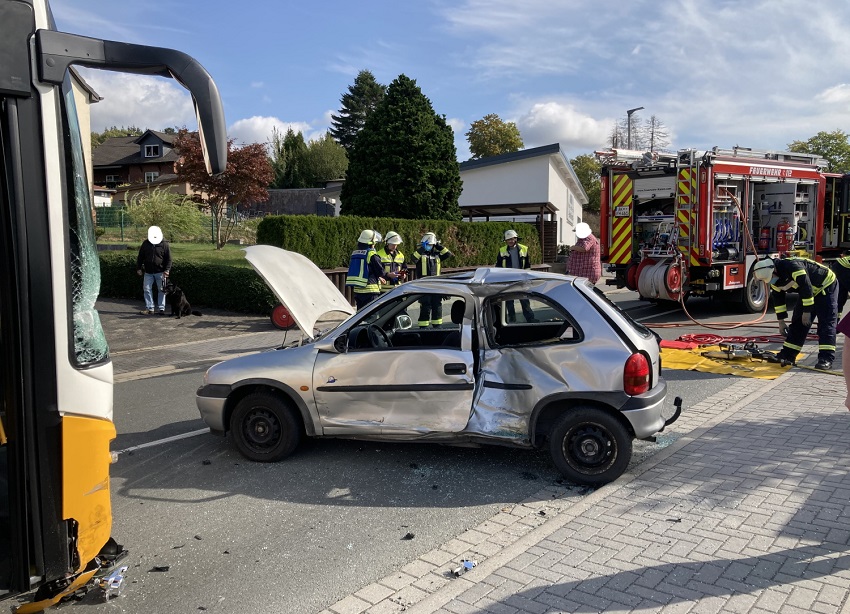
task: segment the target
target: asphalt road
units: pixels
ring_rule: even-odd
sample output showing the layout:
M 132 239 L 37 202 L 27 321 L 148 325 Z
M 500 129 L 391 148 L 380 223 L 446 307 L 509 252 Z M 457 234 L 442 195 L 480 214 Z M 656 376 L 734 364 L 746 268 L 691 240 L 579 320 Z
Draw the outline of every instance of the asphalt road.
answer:
M 129 550 L 127 587 L 118 599 L 98 604 L 92 592 L 85 600 L 92 612 L 236 612 L 313 613 L 385 575 L 501 511 L 539 493 L 548 485 L 564 485 L 546 453 L 495 447 L 470 448 L 417 444 L 381 444 L 340 440 L 306 441 L 294 456 L 277 464 L 258 464 L 243 460 L 229 441 L 203 432 L 193 396 L 202 379 L 202 369 L 120 383 L 115 388 L 115 420 L 119 435 L 112 448 L 121 452 L 113 471 L 114 534 Z M 672 413 L 674 396 L 682 396 L 687 406 L 719 393 L 736 377 L 666 370 L 669 389 L 667 413 Z M 683 314 L 666 306 L 636 301 L 634 293 L 613 293 L 611 297 L 635 318 L 649 324 L 686 322 Z M 717 322 L 753 319 L 702 299 L 688 303 L 695 316 Z M 636 442 L 633 463 L 640 462 L 678 437 L 674 427 L 656 443 Z M 656 328 L 663 338 L 673 339 L 686 332 L 707 332 L 693 325 Z M 765 334 L 768 330 L 750 326 L 729 331 L 729 335 Z M 578 500 L 590 491 L 583 487 L 567 488 L 566 496 Z

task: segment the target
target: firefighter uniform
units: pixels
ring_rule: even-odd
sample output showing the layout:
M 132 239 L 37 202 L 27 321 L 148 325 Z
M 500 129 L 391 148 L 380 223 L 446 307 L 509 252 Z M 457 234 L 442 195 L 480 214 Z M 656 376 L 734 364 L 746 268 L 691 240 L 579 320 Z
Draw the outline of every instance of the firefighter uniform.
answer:
M 358 239 L 357 248 L 351 255 L 345 286 L 352 287 L 357 310 L 361 309 L 370 302 L 380 296 L 380 286 L 383 281 L 383 268 L 374 246 L 374 242 L 380 239 L 380 235 L 373 230 L 364 230 Z
M 775 312 L 778 320 L 784 320 L 787 315 L 786 290 L 796 289 L 798 293 L 798 301 L 794 309 L 785 342 L 777 357 L 792 363 L 801 349 L 811 327 L 812 315 L 816 317 L 819 342 L 818 368 L 830 369 L 835 357 L 836 345 L 837 300 L 838 286 L 835 273 L 828 267 L 808 259 L 796 257 L 774 259 L 775 272 L 770 282 Z
M 837 310 L 840 317 L 846 303 L 850 289 L 850 256 L 843 256 L 832 263 L 831 267 L 837 278 L 838 284 Z
M 386 246 L 377 252 L 382 264 L 383 276 L 388 282 L 380 287 L 381 292 L 388 292 L 403 282 L 403 277 L 407 270 L 404 253 L 397 249 L 392 252 L 388 252 Z M 390 273 L 400 273 L 399 277 L 393 278 L 387 275 Z
M 518 237 L 516 231 L 510 230 L 505 232 L 505 236 L 506 245 L 501 246 L 496 262 L 496 266 L 502 268 L 507 268 L 530 269 L 530 260 L 528 254 L 528 247 L 518 243 Z M 528 299 L 520 299 L 521 308 L 526 322 L 536 322 Z M 510 300 L 505 303 L 508 322 L 515 322 L 516 318 L 514 301 Z M 507 244 L 508 240 L 512 242 L 512 245 Z
M 427 233 L 423 238 L 421 244 L 412 255 L 413 264 L 416 269 L 418 277 L 435 276 L 440 275 L 442 261 L 453 256 L 449 250 L 437 242 L 435 236 L 431 233 Z M 419 327 L 435 326 L 443 324 L 442 311 L 442 295 L 425 295 L 420 301 L 420 313 L 418 321 Z

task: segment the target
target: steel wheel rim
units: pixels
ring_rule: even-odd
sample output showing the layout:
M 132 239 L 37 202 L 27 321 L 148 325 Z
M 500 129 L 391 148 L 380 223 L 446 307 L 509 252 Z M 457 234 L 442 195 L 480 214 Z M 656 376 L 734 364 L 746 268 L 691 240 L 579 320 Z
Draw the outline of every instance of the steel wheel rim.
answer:
M 750 284 L 749 291 L 751 302 L 756 305 L 760 305 L 766 298 L 766 284 L 753 277 Z
M 569 464 L 578 468 L 595 470 L 607 468 L 613 462 L 617 455 L 617 444 L 615 439 L 609 431 L 600 425 L 591 423 L 584 423 L 572 428 L 564 438 L 562 449 L 563 455 Z
M 273 413 L 267 409 L 261 408 L 257 408 L 252 410 L 246 417 L 242 431 L 245 442 L 252 450 L 259 452 L 266 452 L 277 444 L 281 431 L 281 425 Z

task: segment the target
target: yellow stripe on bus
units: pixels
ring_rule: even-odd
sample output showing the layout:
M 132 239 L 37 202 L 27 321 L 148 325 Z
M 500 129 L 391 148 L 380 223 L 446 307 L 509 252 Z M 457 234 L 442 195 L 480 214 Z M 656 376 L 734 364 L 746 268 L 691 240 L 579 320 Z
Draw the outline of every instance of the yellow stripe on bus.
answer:
M 63 518 L 76 520 L 78 524 L 77 546 L 81 569 L 94 559 L 111 536 L 112 524 L 109 473 L 111 463 L 110 442 L 116 435 L 115 426 L 111 421 L 88 417 L 65 415 L 62 420 L 62 434 Z

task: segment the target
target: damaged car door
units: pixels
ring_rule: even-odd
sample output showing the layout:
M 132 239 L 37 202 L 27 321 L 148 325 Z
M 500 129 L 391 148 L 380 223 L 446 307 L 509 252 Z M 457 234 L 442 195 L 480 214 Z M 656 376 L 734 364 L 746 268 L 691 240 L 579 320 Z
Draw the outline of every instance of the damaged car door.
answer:
M 473 357 L 471 346 L 471 319 L 466 316 L 467 300 L 460 296 L 445 296 L 441 294 L 417 293 L 398 297 L 365 310 L 364 316 L 357 318 L 337 340 L 335 350 L 317 353 L 313 376 L 314 395 L 324 435 L 354 435 L 408 438 L 435 433 L 454 433 L 464 430 L 470 417 L 474 388 Z M 451 314 L 451 322 L 425 328 L 402 328 L 416 322 L 424 303 L 431 309 L 436 302 L 447 316 Z

